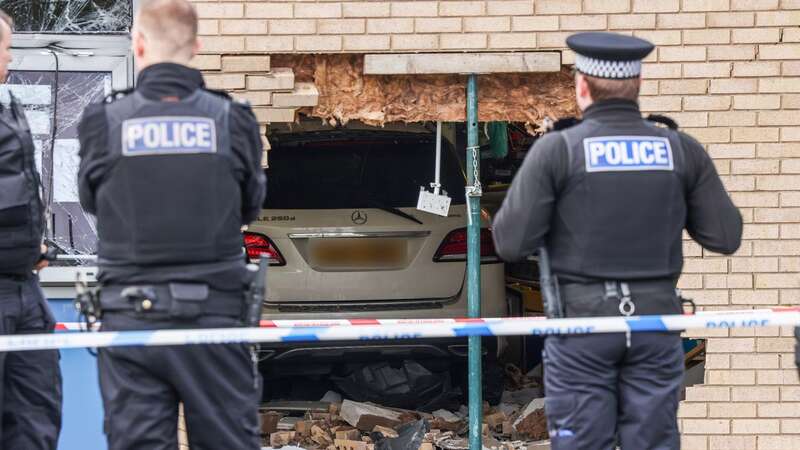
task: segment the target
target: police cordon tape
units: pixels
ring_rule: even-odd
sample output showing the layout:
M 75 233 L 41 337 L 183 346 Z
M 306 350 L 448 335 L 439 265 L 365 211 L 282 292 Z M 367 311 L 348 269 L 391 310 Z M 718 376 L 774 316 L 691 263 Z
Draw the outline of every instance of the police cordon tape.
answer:
M 351 341 L 494 336 L 576 334 L 681 331 L 692 329 L 734 328 L 800 325 L 800 307 L 680 315 L 661 315 L 645 316 L 555 319 L 527 318 L 388 320 L 384 323 L 359 325 L 317 325 L 326 321 L 310 321 L 318 324 L 303 326 L 294 321 L 295 326 L 270 326 L 258 328 L 220 328 L 37 334 L 12 335 L 0 336 L 0 351 L 14 351 L 95 347 L 187 345 L 237 343 L 279 343 L 327 341 Z

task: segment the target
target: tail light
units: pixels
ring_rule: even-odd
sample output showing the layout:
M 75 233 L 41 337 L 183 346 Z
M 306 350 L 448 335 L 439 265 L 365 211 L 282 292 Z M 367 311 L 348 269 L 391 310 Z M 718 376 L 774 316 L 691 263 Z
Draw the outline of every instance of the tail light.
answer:
M 466 261 L 467 257 L 467 228 L 461 228 L 450 232 L 445 238 L 434 256 L 434 262 L 443 262 Z M 480 245 L 481 263 L 492 263 L 501 262 L 496 253 L 493 241 L 491 229 L 483 228 L 480 234 Z
M 244 232 L 244 242 L 248 260 L 253 263 L 258 263 L 259 259 L 261 255 L 267 255 L 270 259 L 270 266 L 284 266 L 286 263 L 283 257 L 271 239 L 262 234 L 250 232 Z

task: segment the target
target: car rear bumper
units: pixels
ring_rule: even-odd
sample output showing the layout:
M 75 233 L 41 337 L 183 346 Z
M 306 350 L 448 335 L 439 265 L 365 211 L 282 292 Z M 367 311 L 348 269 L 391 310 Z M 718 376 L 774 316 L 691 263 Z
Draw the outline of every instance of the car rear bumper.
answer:
M 446 299 L 420 299 L 397 301 L 387 301 L 383 300 L 351 302 L 346 301 L 328 302 L 295 302 L 283 304 L 266 304 L 262 313 L 262 320 L 319 320 L 342 319 L 419 319 L 442 318 L 458 318 L 467 316 L 467 293 L 465 287 L 456 296 Z M 504 264 L 487 264 L 482 266 L 481 275 L 481 316 L 486 317 L 501 317 L 509 315 L 505 297 Z

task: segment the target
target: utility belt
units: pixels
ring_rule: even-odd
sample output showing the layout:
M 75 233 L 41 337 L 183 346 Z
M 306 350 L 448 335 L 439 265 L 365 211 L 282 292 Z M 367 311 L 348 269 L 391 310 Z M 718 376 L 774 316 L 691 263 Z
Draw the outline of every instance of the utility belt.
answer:
M 102 312 L 134 312 L 141 317 L 148 317 L 162 319 L 190 320 L 205 315 L 216 315 L 234 317 L 243 317 L 245 313 L 245 291 L 239 292 L 219 291 L 201 283 L 167 283 L 165 284 L 135 285 L 117 285 L 103 286 L 99 293 L 99 307 Z
M 138 316 L 157 320 L 170 319 L 190 320 L 204 315 L 216 315 L 240 318 L 244 327 L 259 327 L 261 310 L 266 298 L 266 280 L 269 258 L 262 255 L 257 266 L 252 264 L 247 266 L 249 287 L 245 290 L 232 292 L 216 290 L 204 283 L 171 283 L 124 285 L 106 285 L 99 288 L 90 288 L 81 272 L 76 283 L 76 297 L 74 304 L 79 313 L 85 318 L 88 329 L 92 329 L 105 312 L 133 312 Z
M 564 317 L 590 317 L 677 314 L 683 314 L 682 299 L 674 281 L 669 279 L 661 280 L 633 281 L 609 281 L 585 284 L 564 284 L 559 286 Z
M 0 274 L 0 282 L 22 282 L 26 281 L 31 278 L 32 274 L 28 275 L 28 274 L 24 275 L 18 274 Z

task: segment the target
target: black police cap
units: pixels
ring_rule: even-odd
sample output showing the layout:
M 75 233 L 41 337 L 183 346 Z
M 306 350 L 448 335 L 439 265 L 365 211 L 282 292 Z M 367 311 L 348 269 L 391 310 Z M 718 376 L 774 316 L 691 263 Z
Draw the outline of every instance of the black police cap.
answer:
M 589 32 L 575 34 L 567 38 L 567 44 L 576 54 L 575 68 L 584 74 L 601 78 L 621 79 L 638 77 L 641 72 L 641 60 L 654 50 L 654 45 L 646 40 L 630 36 L 604 32 Z

